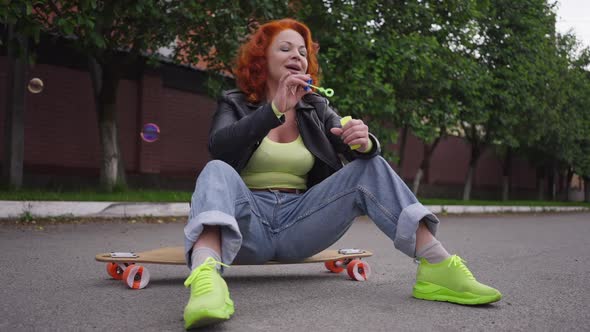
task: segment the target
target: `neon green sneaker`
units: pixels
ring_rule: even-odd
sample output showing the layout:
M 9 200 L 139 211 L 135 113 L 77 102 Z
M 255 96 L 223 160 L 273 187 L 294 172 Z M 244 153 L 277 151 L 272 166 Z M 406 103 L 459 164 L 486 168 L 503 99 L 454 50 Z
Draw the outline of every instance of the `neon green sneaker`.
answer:
M 502 296 L 499 291 L 476 281 L 472 274 L 466 266 L 465 261 L 455 254 L 445 260 L 436 264 L 430 264 L 423 258 L 420 259 L 420 264 L 417 272 L 416 283 L 413 288 L 413 296 L 420 299 L 438 301 L 444 301 L 468 305 L 485 304 L 495 302 L 500 300 Z
M 234 312 L 234 305 L 229 295 L 229 291 L 226 283 L 217 270 L 217 265 L 222 265 L 227 267 L 227 265 L 217 261 L 210 256 L 206 261 L 194 270 L 184 283 L 185 287 L 191 287 L 191 295 L 188 303 L 185 308 L 184 313 L 185 328 L 188 329 L 212 324 L 227 320 Z

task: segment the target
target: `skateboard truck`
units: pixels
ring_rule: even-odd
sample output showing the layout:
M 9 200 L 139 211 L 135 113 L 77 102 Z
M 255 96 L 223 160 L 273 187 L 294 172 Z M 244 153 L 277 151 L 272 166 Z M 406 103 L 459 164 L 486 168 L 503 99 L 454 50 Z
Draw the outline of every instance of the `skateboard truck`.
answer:
M 133 252 L 111 252 L 110 255 L 111 258 L 137 258 L 138 256 Z
M 361 249 L 351 248 L 349 249 L 339 249 L 338 252 L 340 254 L 347 255 L 356 254 L 360 254 L 365 252 L 365 251 Z

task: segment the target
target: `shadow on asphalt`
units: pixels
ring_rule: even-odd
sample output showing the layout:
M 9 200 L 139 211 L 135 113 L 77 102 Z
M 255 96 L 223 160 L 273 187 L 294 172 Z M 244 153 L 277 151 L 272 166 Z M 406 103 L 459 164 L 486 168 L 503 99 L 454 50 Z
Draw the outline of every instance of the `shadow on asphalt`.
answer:
M 184 284 L 185 278 L 159 278 L 157 279 L 151 279 L 146 289 L 152 288 L 173 287 L 175 288 L 180 287 L 184 287 L 183 282 Z M 94 282 L 90 287 L 103 288 L 117 288 L 125 290 L 130 290 L 121 280 L 109 279 L 102 279 Z
M 355 283 L 356 282 L 343 275 L 339 276 L 328 272 L 324 275 L 308 275 L 298 274 L 266 276 L 259 275 L 257 276 L 225 276 L 224 278 L 229 284 L 238 285 L 250 285 L 248 284 L 259 285 L 260 283 L 271 284 L 288 284 L 292 282 L 304 284 L 320 281 Z M 184 287 L 185 278 L 172 277 L 161 277 L 163 278 L 151 279 L 147 288 L 171 286 L 176 287 L 180 286 Z M 91 286 L 101 288 L 104 287 L 110 287 L 127 288 L 122 281 L 111 279 L 103 279 L 95 281 Z
M 336 281 L 351 282 L 356 282 L 344 275 L 336 275 L 330 272 L 320 272 L 322 273 L 306 274 L 295 274 L 269 275 L 245 276 L 224 276 L 224 278 L 227 282 L 238 283 L 258 283 L 262 282 L 267 283 L 278 283 L 301 282 L 329 281 L 332 282 Z

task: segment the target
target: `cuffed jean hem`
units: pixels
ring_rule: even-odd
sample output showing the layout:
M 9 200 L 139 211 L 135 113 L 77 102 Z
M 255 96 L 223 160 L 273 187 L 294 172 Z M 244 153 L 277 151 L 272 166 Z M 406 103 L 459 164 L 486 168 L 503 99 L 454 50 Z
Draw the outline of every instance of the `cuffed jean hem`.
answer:
M 242 236 L 235 218 L 221 211 L 213 210 L 200 213 L 189 221 L 184 228 L 185 240 L 185 259 L 190 270 L 192 266 L 191 257 L 191 253 L 195 243 L 203 231 L 205 225 L 210 226 L 220 226 L 222 240 L 221 255 L 222 262 L 226 264 L 231 264 L 239 251 L 242 243 Z
M 437 217 L 420 203 L 415 203 L 404 208 L 400 214 L 398 221 L 396 234 L 394 240 L 394 246 L 399 250 L 410 257 L 415 258 L 416 256 L 416 234 L 420 221 L 424 220 L 430 232 L 435 236 L 438 228 L 439 221 Z

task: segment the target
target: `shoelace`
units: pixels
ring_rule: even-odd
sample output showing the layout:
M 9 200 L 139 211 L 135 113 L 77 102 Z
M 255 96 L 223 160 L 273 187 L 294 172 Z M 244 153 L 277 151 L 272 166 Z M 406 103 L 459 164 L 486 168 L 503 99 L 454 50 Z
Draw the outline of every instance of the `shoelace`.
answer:
M 230 266 L 218 261 L 211 257 L 208 257 L 203 264 L 202 264 L 186 279 L 184 283 L 185 287 L 190 287 L 196 281 L 196 287 L 192 290 L 195 295 L 199 295 L 210 292 L 213 288 L 213 277 L 214 273 L 217 273 L 217 264 L 226 267 Z
M 475 280 L 475 279 L 471 272 L 466 266 L 467 265 L 463 264 L 467 262 L 460 257 L 456 255 L 452 255 L 448 265 L 449 269 L 452 266 L 459 267 L 457 268 L 461 269 L 470 280 Z

